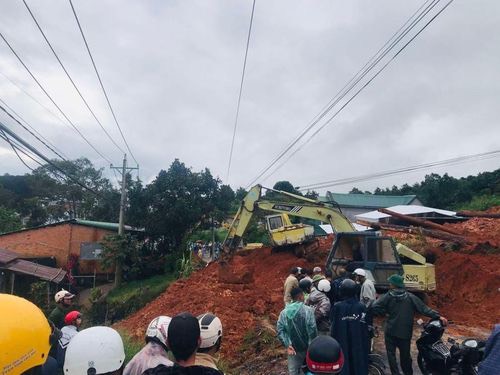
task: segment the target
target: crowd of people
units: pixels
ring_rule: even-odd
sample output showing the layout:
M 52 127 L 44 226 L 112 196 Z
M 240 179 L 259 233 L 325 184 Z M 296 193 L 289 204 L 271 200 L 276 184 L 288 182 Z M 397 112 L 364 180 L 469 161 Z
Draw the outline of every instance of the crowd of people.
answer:
M 62 289 L 54 295 L 56 306 L 47 318 L 37 306 L 23 298 L 0 293 L 0 374 L 51 375 L 67 374 L 72 375 L 152 375 L 157 374 L 224 375 L 218 368 L 216 358 L 221 346 L 223 333 L 222 321 L 210 312 L 196 317 L 186 311 L 173 317 L 159 316 L 150 321 L 145 333 L 145 345 L 127 364 L 121 335 L 113 328 L 102 326 L 81 329 L 84 316 L 73 308 L 74 295 Z M 384 336 L 388 362 L 392 374 L 401 374 L 395 351 L 399 350 L 401 370 L 406 375 L 413 373 L 410 347 L 415 313 L 419 313 L 447 324 L 447 320 L 405 289 L 402 276 L 396 274 L 389 277 L 390 290 L 378 298 L 373 283 L 362 268 L 349 273 L 342 269 L 334 274 L 328 271 L 323 275 L 321 268 L 317 267 L 311 272 L 295 266 L 284 282 L 284 307 L 277 322 L 277 335 L 287 352 L 288 372 L 292 375 L 304 374 L 308 375 L 323 374 L 367 375 L 372 337 L 372 320 L 375 315 L 386 315 Z M 491 375 L 497 373 L 500 360 L 500 325 L 498 325 L 486 345 L 486 358 L 480 365 L 478 374 Z
M 308 355 L 308 349 L 317 338 L 327 336 L 336 341 L 341 349 L 341 355 L 330 357 L 330 373 L 339 373 L 345 375 L 368 375 L 369 355 L 372 350 L 373 332 L 373 316 L 386 316 L 384 338 L 387 356 L 391 374 L 400 375 L 400 367 L 404 375 L 414 374 L 410 350 L 415 313 L 419 313 L 433 319 L 440 319 L 445 326 L 448 320 L 427 306 L 417 297 L 405 289 L 403 277 L 397 274 L 391 275 L 388 279 L 390 290 L 378 298 L 373 282 L 367 278 L 366 270 L 356 269 L 349 273 L 345 269 L 339 268 L 335 275 L 328 269 L 323 276 L 319 267 L 314 268 L 312 274 L 307 270 L 294 266 L 284 283 L 284 301 L 285 307 L 280 314 L 277 324 L 278 337 L 288 353 L 288 371 L 290 375 L 302 374 L 302 366 Z M 480 374 L 500 374 L 499 370 L 494 363 L 499 359 L 492 355 L 480 364 Z M 397 361 L 395 350 L 399 350 L 400 366 Z

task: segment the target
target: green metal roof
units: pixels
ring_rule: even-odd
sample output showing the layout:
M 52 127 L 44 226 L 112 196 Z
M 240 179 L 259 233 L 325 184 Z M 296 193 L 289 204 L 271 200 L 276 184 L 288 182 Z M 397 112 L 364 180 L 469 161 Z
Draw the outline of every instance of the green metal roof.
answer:
M 356 194 L 347 194 L 327 192 L 326 197 L 319 197 L 320 200 L 324 202 L 333 201 L 337 202 L 341 207 L 355 207 L 376 208 L 389 207 L 397 205 L 407 205 L 412 203 L 417 198 L 416 195 L 405 195 L 401 196 L 391 195 Z

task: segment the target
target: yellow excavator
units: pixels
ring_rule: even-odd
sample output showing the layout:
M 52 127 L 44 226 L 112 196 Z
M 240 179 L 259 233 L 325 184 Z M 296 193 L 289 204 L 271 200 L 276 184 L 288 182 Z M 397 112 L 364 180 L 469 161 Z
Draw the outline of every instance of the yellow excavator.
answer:
M 260 185 L 254 185 L 242 201 L 232 223 L 229 228 L 227 236 L 223 244 L 223 262 L 227 261 L 239 248 L 251 218 L 258 212 L 269 212 L 274 214 L 265 217 L 266 225 L 273 247 L 280 248 L 287 246 L 292 248 L 299 257 L 316 245 L 312 226 L 303 224 L 292 224 L 288 216 L 292 216 L 310 219 L 329 224 L 332 228 L 335 238 L 327 259 L 326 267 L 333 270 L 340 267 L 349 269 L 362 268 L 367 272 L 367 277 L 374 281 L 376 288 L 382 290 L 388 288 L 387 278 L 392 274 L 397 273 L 404 276 L 406 287 L 410 290 L 418 292 L 427 292 L 435 290 L 436 286 L 434 265 L 427 263 L 424 257 L 405 246 L 401 244 L 396 244 L 392 237 L 381 236 L 379 232 L 367 232 L 356 231 L 352 223 L 344 216 L 340 210 L 331 204 L 283 191 L 265 188 Z M 271 199 L 262 198 L 262 189 L 274 192 Z

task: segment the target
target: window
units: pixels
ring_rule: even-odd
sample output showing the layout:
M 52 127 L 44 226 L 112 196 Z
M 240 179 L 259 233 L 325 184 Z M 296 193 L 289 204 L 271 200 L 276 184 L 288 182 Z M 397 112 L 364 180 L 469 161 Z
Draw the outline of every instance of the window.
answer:
M 284 226 L 283 223 L 282 217 L 280 216 L 275 216 L 271 217 L 268 217 L 268 220 L 269 230 L 273 230 L 278 229 Z
M 367 260 L 373 262 L 393 263 L 397 263 L 391 241 L 389 239 L 373 238 L 368 238 Z

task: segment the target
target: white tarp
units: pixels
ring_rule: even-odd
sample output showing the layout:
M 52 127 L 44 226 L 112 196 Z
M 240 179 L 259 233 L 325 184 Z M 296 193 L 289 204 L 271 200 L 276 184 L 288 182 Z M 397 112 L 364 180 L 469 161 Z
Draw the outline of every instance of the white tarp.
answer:
M 456 212 L 423 206 L 411 205 L 399 205 L 395 206 L 389 207 L 387 209 L 395 212 L 406 215 L 413 215 L 431 213 L 435 213 L 446 216 L 452 217 L 456 217 Z M 373 222 L 377 222 L 381 219 L 390 217 L 392 216 L 375 210 L 361 214 L 355 215 L 358 220 L 363 220 Z

